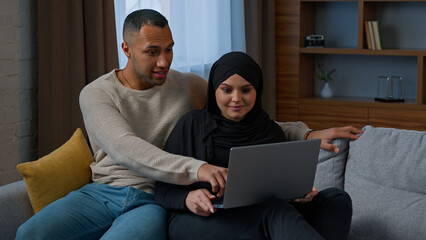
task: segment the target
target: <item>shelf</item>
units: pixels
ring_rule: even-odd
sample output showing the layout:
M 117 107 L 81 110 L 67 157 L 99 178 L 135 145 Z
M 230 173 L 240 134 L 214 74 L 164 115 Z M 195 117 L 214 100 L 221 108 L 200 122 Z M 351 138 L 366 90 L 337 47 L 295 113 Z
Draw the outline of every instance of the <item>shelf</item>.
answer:
M 426 50 L 416 50 L 412 49 L 412 50 L 398 49 L 392 50 L 389 49 L 379 50 L 359 49 L 349 48 L 299 48 L 299 52 L 301 53 L 316 54 L 337 54 L 360 55 L 375 55 L 398 56 L 426 56 Z
M 426 33 L 423 29 L 426 21 L 426 0 L 294 0 L 283 1 L 275 0 L 276 31 L 276 79 L 277 99 L 276 118 L 281 121 L 303 121 L 313 128 L 324 128 L 349 125 L 361 127 L 366 124 L 378 126 L 422 130 L 426 130 Z M 401 76 L 403 80 L 402 95 L 406 100 L 402 103 L 387 103 L 374 101 L 377 92 L 378 76 Z M 323 83 L 314 77 L 320 63 L 328 70 L 337 69 L 333 76 L 336 81 L 331 86 L 336 97 L 325 99 L 319 98 Z M 382 50 L 367 49 L 364 21 L 379 20 L 382 43 Z M 325 35 L 324 48 L 304 48 L 305 37 L 309 35 Z
M 406 99 L 404 103 L 388 103 L 378 102 L 374 101 L 374 98 L 360 97 L 335 97 L 328 99 L 324 99 L 320 97 L 316 97 L 309 98 L 303 98 L 299 99 L 299 103 L 303 104 L 322 105 L 344 106 L 359 107 L 368 107 L 389 108 L 412 109 L 426 109 L 426 105 L 420 105 L 416 104 L 416 100 L 412 99 Z
M 360 0 L 360 2 L 425 2 L 425 0 L 411 0 L 407 1 L 401 0 Z M 347 0 L 343 0 L 345 1 Z
M 300 2 L 358 2 L 358 0 L 354 1 L 355 0 L 300 0 Z
M 368 3 L 373 2 L 404 2 L 404 0 L 300 0 L 300 2 L 370 2 Z M 410 1 L 405 1 L 408 2 L 425 2 L 426 0 L 408 0 Z

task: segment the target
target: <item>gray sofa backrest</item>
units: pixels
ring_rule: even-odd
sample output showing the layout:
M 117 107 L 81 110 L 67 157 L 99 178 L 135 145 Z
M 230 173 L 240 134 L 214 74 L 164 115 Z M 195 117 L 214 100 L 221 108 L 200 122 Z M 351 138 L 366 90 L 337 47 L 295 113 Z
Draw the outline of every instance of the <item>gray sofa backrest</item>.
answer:
M 353 212 L 352 223 L 349 240 L 398 240 L 402 239 L 419 240 L 426 240 L 426 132 L 386 128 L 375 128 L 370 125 L 363 128 L 364 133 L 358 140 L 352 141 L 348 139 L 337 139 L 333 141 L 342 151 L 338 154 L 321 149 L 315 181 L 315 186 L 320 190 L 330 187 L 336 187 L 344 190 L 351 196 L 353 204 Z
M 378 239 L 397 240 L 401 239 L 420 240 L 426 240 L 426 132 L 386 128 L 377 128 L 370 126 L 365 126 L 363 135 L 357 140 L 350 143 L 350 148 L 346 167 L 344 188 L 352 198 L 354 212 L 351 231 L 352 239 Z

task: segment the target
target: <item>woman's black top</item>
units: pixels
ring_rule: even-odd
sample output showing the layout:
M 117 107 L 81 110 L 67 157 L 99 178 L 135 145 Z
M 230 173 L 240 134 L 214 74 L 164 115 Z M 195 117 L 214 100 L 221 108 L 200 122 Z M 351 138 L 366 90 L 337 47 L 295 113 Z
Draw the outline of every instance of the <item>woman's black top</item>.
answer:
M 210 164 L 224 167 L 228 167 L 229 153 L 231 147 L 271 143 L 285 141 L 285 136 L 282 130 L 274 121 L 270 119 L 268 114 L 262 109 L 261 100 L 263 85 L 263 76 L 260 67 L 251 57 L 244 53 L 240 52 L 231 52 L 223 56 L 217 61 L 213 65 L 210 73 L 208 85 L 206 106 L 201 110 L 189 112 L 180 119 L 171 133 L 163 149 L 171 153 L 192 157 L 208 162 Z M 216 102 L 215 93 L 220 84 L 234 74 L 238 74 L 250 83 L 256 91 L 256 101 L 253 108 L 241 121 L 237 122 L 224 118 L 221 114 Z M 174 210 L 186 210 L 185 199 L 189 192 L 201 188 L 208 188 L 211 192 L 211 187 L 209 183 L 199 182 L 186 186 L 157 182 L 155 186 L 155 199 L 159 204 L 167 209 Z

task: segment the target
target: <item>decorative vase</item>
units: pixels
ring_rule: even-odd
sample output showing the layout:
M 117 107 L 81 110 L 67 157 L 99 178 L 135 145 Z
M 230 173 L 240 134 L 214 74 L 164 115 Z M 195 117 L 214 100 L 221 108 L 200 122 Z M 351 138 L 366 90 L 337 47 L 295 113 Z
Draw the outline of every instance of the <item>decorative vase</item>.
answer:
M 333 96 L 333 92 L 329 85 L 329 83 L 325 83 L 325 84 L 322 90 L 321 91 L 321 97 L 324 98 L 331 98 Z

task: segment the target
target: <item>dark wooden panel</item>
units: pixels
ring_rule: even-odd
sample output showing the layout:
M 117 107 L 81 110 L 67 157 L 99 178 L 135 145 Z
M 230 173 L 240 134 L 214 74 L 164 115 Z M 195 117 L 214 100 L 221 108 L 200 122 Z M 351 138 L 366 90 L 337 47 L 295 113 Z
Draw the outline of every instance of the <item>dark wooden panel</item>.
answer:
M 369 125 L 377 127 L 390 127 L 404 129 L 410 129 L 415 130 L 426 131 L 426 110 L 398 109 L 390 109 L 374 108 L 370 108 L 369 113 Z
M 313 104 L 299 104 L 299 120 L 307 124 L 310 128 L 317 129 L 322 129 L 334 127 L 339 127 L 351 125 L 360 129 L 368 124 L 368 108 L 358 107 L 333 106 Z
M 277 121 L 286 122 L 290 121 L 291 122 L 298 121 L 297 117 L 298 115 L 298 105 L 296 101 L 279 101 L 278 103 L 277 101 L 276 119 Z
M 297 121 L 297 116 L 298 106 L 297 102 L 299 97 L 299 19 L 299 1 L 289 0 L 275 0 L 275 32 L 276 54 L 276 118 L 280 121 Z
M 293 100 L 297 100 L 299 97 L 299 85 L 298 63 L 294 61 L 295 57 L 297 60 L 298 55 L 288 56 L 283 56 L 279 57 L 279 61 L 282 66 L 278 70 L 277 68 L 276 75 L 276 95 L 277 101 Z

